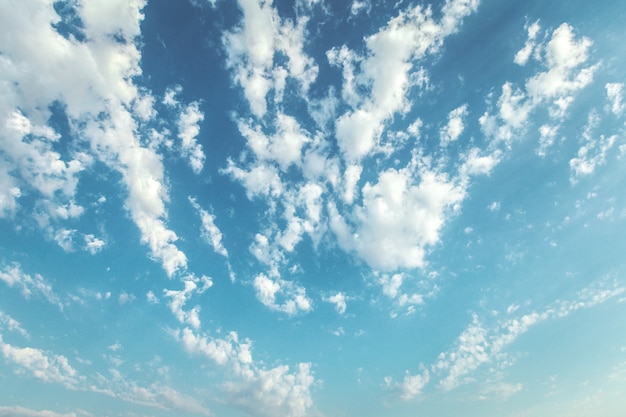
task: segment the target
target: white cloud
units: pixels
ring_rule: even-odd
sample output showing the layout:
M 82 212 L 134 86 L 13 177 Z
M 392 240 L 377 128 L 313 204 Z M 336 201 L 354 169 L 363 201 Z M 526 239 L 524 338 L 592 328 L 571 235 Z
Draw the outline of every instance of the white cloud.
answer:
M 249 340 L 240 341 L 236 332 L 230 332 L 224 339 L 211 339 L 205 336 L 200 336 L 187 328 L 176 333 L 176 337 L 182 342 L 186 350 L 190 353 L 202 355 L 219 365 L 225 368 L 230 378 L 222 387 L 224 398 L 231 404 L 242 409 L 251 415 L 272 417 L 279 415 L 289 417 L 304 417 L 312 405 L 311 390 L 315 382 L 310 363 L 299 363 L 292 371 L 288 365 L 281 365 L 268 369 L 261 364 L 254 362 L 251 353 L 251 344 Z
M 301 155 L 303 147 L 309 140 L 307 132 L 303 130 L 295 119 L 280 112 L 276 117 L 274 124 L 275 133 L 267 137 L 262 131 L 260 125 L 253 128 L 247 123 L 239 122 L 239 130 L 246 139 L 249 147 L 259 161 L 270 161 L 278 164 L 279 168 L 284 172 L 292 165 L 301 165 Z
M 185 305 L 195 293 L 201 294 L 213 285 L 211 278 L 204 276 L 198 278 L 190 274 L 184 281 L 184 289 L 179 291 L 175 290 L 163 290 L 164 296 L 171 299 L 169 303 L 170 309 L 174 315 L 181 323 L 189 325 L 198 330 L 201 326 L 201 322 L 199 317 L 200 307 L 198 304 L 188 311 L 184 310 Z M 197 285 L 202 283 L 202 288 Z
M 510 362 L 505 352 L 505 348 L 513 343 L 518 337 L 526 332 L 535 325 L 550 319 L 564 318 L 579 310 L 590 308 L 605 302 L 624 293 L 626 288 L 620 286 L 616 283 L 609 283 L 603 280 L 580 291 L 571 300 L 558 300 L 539 312 L 533 311 L 514 317 L 509 317 L 519 309 L 511 306 L 507 310 L 507 318 L 489 327 L 479 319 L 477 315 L 473 315 L 472 322 L 458 337 L 454 349 L 440 354 L 437 363 L 432 366 L 432 372 L 439 374 L 447 374 L 439 381 L 438 386 L 445 391 L 449 391 L 463 384 L 474 380 L 472 374 L 485 364 L 495 362 L 494 367 L 499 368 Z M 520 387 L 512 385 L 512 393 L 517 392 Z
M 373 268 L 381 270 L 394 270 L 400 268 L 408 268 L 423 267 L 427 248 L 439 242 L 439 233 L 448 212 L 454 210 L 464 197 L 465 191 L 448 179 L 445 175 L 430 170 L 424 165 L 417 168 L 418 161 L 415 157 L 409 166 L 399 170 L 391 168 L 380 173 L 376 183 L 367 182 L 362 189 L 363 204 L 355 208 L 355 218 L 358 225 L 355 232 L 340 237 L 341 230 L 335 230 L 341 243 L 342 239 L 350 239 L 343 243 L 344 249 L 353 249 Z
M 85 245 L 85 250 L 86 250 L 93 255 L 101 251 L 106 245 L 105 241 L 96 237 L 92 234 L 84 235 Z
M 39 411 L 18 406 L 0 406 L 0 417 L 77 417 L 80 415 L 89 415 L 84 413 L 77 414 L 73 412 L 68 413 L 64 414 L 55 412 L 48 410 L 41 410 Z
M 312 310 L 312 305 L 311 301 L 306 295 L 306 290 L 302 287 L 293 282 L 284 280 L 280 278 L 272 279 L 261 273 L 255 277 L 253 283 L 256 293 L 257 299 L 264 305 L 272 310 L 283 312 L 290 316 L 297 314 L 299 312 L 308 312 Z
M 568 109 L 574 100 L 576 93 L 591 83 L 599 65 L 582 66 L 588 61 L 592 43 L 586 36 L 576 40 L 573 28 L 565 23 L 554 30 L 548 41 L 534 46 L 535 50 L 534 58 L 545 67 L 545 71 L 541 71 L 527 79 L 523 89 L 516 87 L 510 82 L 505 83 L 497 103 L 497 114 L 486 112 L 480 119 L 482 130 L 488 137 L 493 139 L 492 147 L 501 143 L 508 147 L 512 141 L 523 137 L 528 126 L 530 114 L 540 107 L 547 108 L 553 127 L 566 116 Z M 545 152 L 551 141 L 550 131 L 546 130 L 542 133 L 540 152 Z M 524 49 L 516 57 L 516 62 L 521 63 L 527 60 Z M 529 29 L 529 33 L 539 29 L 533 25 Z
M 0 349 L 5 359 L 11 363 L 17 366 L 16 373 L 21 373 L 26 372 L 45 382 L 57 382 L 69 389 L 76 389 L 80 378 L 77 372 L 69 363 L 66 357 L 59 355 L 51 355 L 41 350 L 29 347 L 22 348 L 16 347 L 4 342 L 0 335 Z
M 19 322 L 11 317 L 11 316 L 7 314 L 0 310 L 0 334 L 2 333 L 1 331 L 7 329 L 5 330 L 16 332 L 25 337 L 29 337 L 28 332 L 22 328 Z
M 341 115 L 336 122 L 336 138 L 343 155 L 348 163 L 353 163 L 368 155 L 375 147 L 383 130 L 384 122 L 398 112 L 406 112 L 410 104 L 407 99 L 407 93 L 413 82 L 411 78 L 413 63 L 423 58 L 426 54 L 438 51 L 443 39 L 456 31 L 464 18 L 476 9 L 478 1 L 450 1 L 443 6 L 441 22 L 434 21 L 430 8 L 425 9 L 420 6 L 404 11 L 388 22 L 386 27 L 366 39 L 367 54 L 362 58 L 344 48 L 331 50 L 328 54 L 329 61 L 336 65 L 342 65 L 344 74 L 343 95 L 355 105 L 361 103 L 359 107 Z M 368 89 L 369 95 L 362 99 L 357 99 L 353 94 L 357 87 Z M 360 61 L 361 73 L 355 73 L 355 61 Z
M 467 104 L 465 104 L 451 111 L 448 116 L 448 121 L 447 125 L 440 130 L 440 138 L 442 146 L 445 146 L 449 143 L 457 140 L 462 133 L 464 129 L 464 118 L 467 117 L 468 112 L 467 109 Z
M 624 110 L 626 106 L 623 102 L 624 87 L 624 83 L 607 83 L 605 86 L 607 97 L 610 102 L 610 108 L 613 113 L 617 116 L 621 115 Z
M 197 143 L 197 137 L 200 131 L 199 123 L 204 120 L 204 115 L 200 109 L 198 102 L 193 102 L 181 111 L 178 121 L 178 136 L 181 141 L 181 152 L 183 156 L 187 158 L 190 165 L 194 173 L 199 174 L 203 168 L 205 159 L 205 155 L 201 145 Z
M 573 94 L 590 83 L 598 66 L 591 66 L 577 69 L 588 60 L 589 52 L 592 42 L 586 37 L 576 41 L 572 26 L 564 23 L 555 29 L 549 42 L 545 46 L 544 61 L 548 71 L 537 74 L 526 81 L 526 88 L 535 106 L 538 102 L 552 101 L 551 114 L 557 118 L 563 117 L 567 108 L 573 99 Z
M 443 390 L 448 391 L 468 380 L 467 375 L 491 359 L 488 351 L 489 343 L 487 336 L 487 331 L 474 315 L 471 325 L 458 337 L 456 349 L 454 351 L 440 354 L 439 359 L 434 368 L 440 370 L 446 370 L 448 375 L 439 382 L 439 385 Z
M 545 157 L 549 148 L 553 145 L 557 135 L 560 126 L 557 125 L 555 126 L 545 124 L 539 127 L 539 133 L 540 131 L 539 147 L 537 150 L 537 154 L 541 157 Z
M 157 304 L 159 303 L 159 299 L 156 296 L 153 291 L 148 291 L 147 295 L 146 293 L 146 298 L 149 303 L 153 304 Z
M 53 290 L 51 285 L 39 274 L 32 276 L 23 272 L 20 263 L 15 263 L 9 266 L 3 266 L 0 270 L 0 280 L 5 282 L 10 287 L 18 287 L 21 291 L 23 296 L 28 299 L 33 295 L 42 296 L 51 303 L 56 305 L 63 311 L 63 306 L 59 298 Z
M 527 27 L 528 37 L 526 42 L 523 48 L 516 53 L 514 60 L 516 64 L 523 66 L 527 63 L 532 53 L 536 46 L 536 39 L 539 32 L 541 28 L 538 21 L 536 21 Z
M 244 15 L 241 24 L 223 37 L 223 43 L 227 53 L 227 65 L 232 69 L 234 81 L 240 85 L 254 115 L 261 119 L 267 112 L 267 94 L 273 88 L 283 91 L 286 73 L 299 84 L 304 93 L 317 76 L 318 69 L 313 60 L 303 52 L 305 28 L 308 19 L 303 18 L 295 22 L 288 20 L 283 21 L 273 7 L 271 1 L 261 2 L 254 0 L 239 0 L 238 5 Z M 274 65 L 275 52 L 281 52 L 288 58 L 284 66 Z M 282 95 L 279 90 L 276 97 L 279 101 Z
M 335 308 L 336 311 L 340 314 L 345 314 L 347 308 L 347 304 L 346 302 L 347 298 L 345 294 L 341 292 L 337 292 L 337 293 L 324 299 L 324 301 L 334 304 Z
M 118 300 L 119 304 L 122 305 L 133 302 L 136 298 L 134 294 L 129 294 L 124 291 L 119 295 Z
M 387 388 L 396 391 L 403 400 L 407 401 L 413 399 L 421 394 L 424 388 L 430 380 L 430 374 L 428 370 L 424 370 L 422 374 L 412 375 L 407 371 L 405 376 L 402 382 L 394 382 L 390 377 L 386 377 L 385 381 Z
M 189 196 L 189 200 L 192 205 L 200 215 L 202 223 L 201 234 L 204 240 L 211 245 L 215 252 L 220 255 L 228 258 L 228 252 L 223 245 L 222 240 L 223 235 L 215 223 L 215 216 L 200 207 L 195 198 Z
M 116 352 L 121 349 L 122 349 L 122 345 L 118 342 L 117 342 L 112 345 L 108 346 L 108 349 L 114 352 Z
M 272 165 L 261 163 L 255 164 L 245 169 L 236 166 L 234 162 L 229 159 L 228 164 L 221 172 L 229 175 L 234 179 L 240 181 L 246 190 L 248 198 L 252 199 L 258 196 L 273 197 L 279 197 L 283 192 L 284 186 L 276 168 Z
M 141 231 L 142 241 L 150 247 L 151 256 L 160 261 L 169 276 L 186 267 L 186 257 L 174 244 L 178 236 L 166 227 L 167 217 L 165 206 L 168 196 L 161 157 L 152 149 L 143 147 L 140 137 L 143 123 L 155 117 L 151 93 L 135 86 L 133 78 L 141 73 L 140 62 L 141 55 L 135 42 L 139 34 L 145 0 L 133 0 L 128 2 L 119 2 L 69 4 L 82 23 L 83 42 L 57 33 L 54 25 L 60 20 L 51 2 L 7 4 L 0 5 L 0 15 L 4 17 L 0 26 L 11 40 L 3 45 L 3 64 L 0 68 L 0 78 L 7 80 L 0 102 L 0 135 L 14 140 L 0 143 L 10 169 L 16 176 L 6 180 L 6 173 L 0 174 L 3 216 L 17 209 L 15 196 L 28 193 L 41 201 L 55 221 L 81 214 L 61 213 L 74 198 L 79 177 L 97 159 L 121 175 L 128 192 L 125 206 Z M 46 124 L 50 117 L 50 105 L 60 103 L 69 120 L 70 134 L 77 142 L 68 155 L 61 155 L 54 147 L 60 136 Z M 57 228 L 56 223 L 50 226 L 44 217 L 41 226 Z M 26 24 L 30 31 L 20 31 Z M 24 135 L 34 138 L 25 142 Z
M 501 400 L 506 399 L 514 395 L 519 392 L 523 389 L 523 385 L 520 383 L 514 383 L 499 382 L 495 383 L 490 383 L 483 389 L 477 399 L 484 400 L 489 400 L 496 399 Z
M 587 125 L 584 130 L 582 136 L 585 144 L 579 148 L 576 157 L 570 159 L 569 163 L 571 171 L 570 177 L 570 181 L 573 185 L 582 177 L 593 174 L 597 167 L 604 164 L 606 160 L 607 153 L 613 146 L 617 140 L 617 136 L 613 135 L 609 137 L 602 135 L 598 138 L 594 138 L 592 133 L 599 123 L 599 117 L 597 113 L 593 112 L 589 115 Z
M 364 11 L 368 13 L 371 9 L 371 5 L 369 1 L 368 0 L 362 1 L 357 0 L 353 0 L 352 4 L 350 8 L 350 13 L 353 17 L 359 14 Z
M 115 368 L 109 369 L 109 377 L 98 373 L 92 382 L 86 390 L 106 395 L 110 397 L 134 404 L 172 412 L 179 412 L 190 413 L 197 415 L 209 416 L 213 414 L 200 402 L 194 398 L 159 382 L 155 382 L 147 386 L 141 385 L 134 381 L 130 380 Z

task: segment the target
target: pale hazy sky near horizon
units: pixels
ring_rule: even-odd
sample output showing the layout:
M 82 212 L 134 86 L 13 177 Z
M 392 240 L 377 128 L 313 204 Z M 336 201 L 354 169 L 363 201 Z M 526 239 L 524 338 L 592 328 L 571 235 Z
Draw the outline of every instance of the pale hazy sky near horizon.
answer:
M 237 0 L 0 0 L 0 417 L 194 417 L 416 417 L 421 416 L 576 417 L 621 417 L 626 407 L 626 57 L 624 2 L 467 0 L 427 1 Z

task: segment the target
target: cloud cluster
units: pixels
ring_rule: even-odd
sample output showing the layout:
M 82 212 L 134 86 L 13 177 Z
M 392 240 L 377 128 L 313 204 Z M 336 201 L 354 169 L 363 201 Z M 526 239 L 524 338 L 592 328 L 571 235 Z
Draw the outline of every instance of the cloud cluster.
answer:
M 40 0 L 26 4 L 0 6 L 3 45 L 0 77 L 4 80 L 0 102 L 0 148 L 2 155 L 0 166 L 0 216 L 11 216 L 20 210 L 32 209 L 40 226 L 65 250 L 72 250 L 76 231 L 63 226 L 63 222 L 83 216 L 85 209 L 77 200 L 76 189 L 81 176 L 88 176 L 95 161 L 101 162 L 111 170 L 120 174 L 127 193 L 125 206 L 141 233 L 141 239 L 150 249 L 151 256 L 160 261 L 169 276 L 187 266 L 186 255 L 176 247 L 177 234 L 167 227 L 168 188 L 159 148 L 151 145 L 150 125 L 156 123 L 155 99 L 151 92 L 137 86 L 134 80 L 142 71 L 140 65 L 141 54 L 137 46 L 145 1 L 96 3 L 79 1 L 58 9 L 49 1 Z M 202 115 L 197 102 L 179 106 L 177 126 L 181 143 L 178 147 L 196 173 L 202 169 L 204 155 L 196 140 Z M 86 250 L 94 254 L 104 247 L 103 241 L 90 233 L 84 233 Z M 54 118 L 67 118 L 69 131 L 55 131 Z M 35 205 L 31 208 L 19 203 L 24 196 L 34 197 Z M 59 22 L 70 28 L 61 32 Z M 32 29 L 26 32 L 19 30 L 26 26 Z M 75 16 L 72 21 L 65 19 L 70 15 Z
M 480 119 L 480 123 L 486 136 L 493 140 L 493 146 L 500 144 L 507 146 L 522 137 L 528 128 L 530 115 L 540 107 L 547 108 L 551 123 L 541 126 L 542 143 L 538 152 L 540 156 L 545 154 L 577 93 L 593 81 L 593 77 L 598 68 L 598 64 L 586 66 L 592 44 L 591 40 L 585 37 L 577 39 L 573 28 L 565 22 L 554 30 L 547 42 L 537 42 L 536 39 L 540 30 L 539 22 L 535 22 L 528 29 L 528 39 L 524 47 L 515 55 L 515 62 L 520 65 L 526 65 L 531 56 L 543 69 L 527 79 L 522 89 L 507 81 L 503 86 L 501 94 L 497 102 L 497 111 L 494 115 L 486 111 Z
M 190 353 L 203 356 L 225 369 L 228 380 L 222 386 L 223 394 L 230 404 L 237 406 L 252 415 L 267 416 L 283 415 L 289 417 L 304 417 L 312 405 L 311 389 L 314 385 L 315 380 L 309 363 L 299 363 L 293 371 L 286 365 L 280 365 L 269 369 L 254 361 L 251 354 L 251 342 L 247 340 L 240 340 L 237 332 L 231 332 L 224 338 L 213 338 L 195 332 L 188 327 L 176 332 L 176 336 L 182 343 L 186 350 Z
M 255 277 L 253 283 L 256 293 L 257 299 L 263 304 L 272 310 L 282 312 L 292 316 L 299 312 L 309 312 L 312 308 L 312 301 L 307 297 L 305 289 L 293 282 L 284 280 L 279 278 L 273 279 L 261 273 Z
M 5 282 L 10 287 L 16 287 L 20 289 L 23 296 L 27 299 L 34 295 L 43 297 L 50 303 L 58 306 L 60 310 L 63 310 L 63 305 L 59 298 L 53 290 L 51 285 L 44 277 L 39 274 L 32 276 L 24 272 L 19 262 L 11 265 L 4 265 L 0 270 L 0 280 Z
M 69 389 L 76 390 L 80 381 L 80 378 L 77 372 L 69 363 L 68 359 L 62 355 L 52 355 L 39 349 L 28 347 L 22 348 L 14 346 L 3 341 L 0 334 L 0 350 L 7 361 L 18 366 L 17 373 L 27 372 L 33 376 L 45 382 L 52 382 L 59 383 Z
M 417 152 L 403 168 L 389 167 L 387 161 L 368 173 L 368 181 L 361 180 L 366 168 L 371 170 L 373 158 L 381 154 L 388 157 L 405 149 L 406 144 L 386 142 L 388 124 L 396 117 L 404 117 L 413 105 L 410 92 L 423 89 L 428 85 L 428 72 L 419 64 L 428 56 L 438 53 L 445 38 L 456 32 L 464 19 L 477 9 L 479 1 L 452 0 L 445 3 L 437 15 L 428 7 L 412 6 L 400 11 L 379 30 L 363 39 L 363 51 L 339 45 L 328 50 L 323 57 L 311 57 L 306 52 L 307 18 L 296 16 L 293 20 L 282 18 L 271 2 L 242 1 L 238 2 L 243 15 L 238 26 L 224 35 L 223 42 L 234 84 L 241 88 L 250 108 L 250 114 L 238 116 L 238 128 L 248 147 L 236 163 L 232 158 L 221 171 L 245 187 L 248 198 L 265 202 L 268 208 L 263 227 L 251 243 L 250 250 L 260 263 L 268 268 L 267 272 L 255 275 L 254 284 L 258 299 L 271 309 L 291 314 L 295 311 L 309 311 L 310 304 L 297 301 L 304 289 L 282 278 L 282 269 L 291 268 L 290 256 L 307 234 L 314 246 L 330 236 L 348 253 L 354 254 L 373 269 L 389 271 L 424 267 L 427 250 L 439 242 L 439 234 L 449 215 L 457 210 L 466 194 L 470 176 L 490 172 L 489 159 L 477 151 L 468 154 L 467 161 L 459 172 L 448 175 L 432 159 Z M 307 94 L 317 80 L 318 66 L 314 59 L 326 59 L 342 76 L 339 88 L 331 87 L 321 99 Z M 441 131 L 442 143 L 454 141 L 461 135 L 468 112 L 467 104 L 450 112 L 448 123 Z M 290 100 L 300 100 L 307 114 L 289 113 L 289 108 L 283 105 L 283 93 L 289 84 L 298 94 L 290 96 Z M 418 137 L 419 120 L 399 136 Z M 292 302 L 275 302 L 276 294 L 281 294 Z
M 542 322 L 564 318 L 579 310 L 590 308 L 616 298 L 625 292 L 626 288 L 615 282 L 603 280 L 581 290 L 569 300 L 559 300 L 538 311 L 532 311 L 518 315 L 519 305 L 510 306 L 502 318 L 496 313 L 497 321 L 488 325 L 489 317 L 480 318 L 477 314 L 473 314 L 471 323 L 461 333 L 456 340 L 452 349 L 440 353 L 437 361 L 428 368 L 424 368 L 421 374 L 411 375 L 408 370 L 403 382 L 395 382 L 390 376 L 385 379 L 387 387 L 399 393 L 403 399 L 408 400 L 420 395 L 428 382 L 436 379 L 438 388 L 443 391 L 449 391 L 477 379 L 474 374 L 485 364 L 491 364 L 493 369 L 502 369 L 512 362 L 506 350 L 516 339 L 536 325 Z M 514 393 L 522 389 L 517 384 L 500 386 L 505 392 L 497 390 L 491 393 Z

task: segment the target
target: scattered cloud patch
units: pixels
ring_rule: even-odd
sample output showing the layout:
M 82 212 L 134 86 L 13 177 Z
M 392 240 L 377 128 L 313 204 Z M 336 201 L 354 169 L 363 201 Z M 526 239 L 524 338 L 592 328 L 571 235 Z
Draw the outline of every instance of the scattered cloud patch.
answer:
M 259 274 L 254 278 L 253 285 L 255 289 L 257 299 L 264 305 L 272 310 L 282 312 L 292 316 L 300 312 L 306 313 L 312 310 L 312 301 L 307 297 L 305 289 L 293 282 L 284 280 L 280 278 L 273 279 L 263 274 Z
M 622 114 L 626 106 L 623 101 L 624 99 L 624 83 L 607 83 L 605 86 L 607 98 L 608 98 L 611 112 L 617 116 Z
M 18 262 L 11 265 L 4 265 L 0 270 L 0 280 L 4 281 L 9 287 L 16 287 L 20 289 L 23 296 L 27 299 L 34 295 L 42 297 L 51 303 L 58 306 L 63 311 L 63 306 L 59 298 L 53 290 L 51 284 L 39 274 L 32 276 L 24 272 Z

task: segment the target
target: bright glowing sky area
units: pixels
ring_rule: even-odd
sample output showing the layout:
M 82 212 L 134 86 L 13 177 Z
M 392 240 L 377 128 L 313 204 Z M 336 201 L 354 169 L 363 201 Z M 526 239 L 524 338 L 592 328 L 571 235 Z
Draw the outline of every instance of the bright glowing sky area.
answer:
M 624 417 L 626 403 L 626 1 L 540 0 L 0 0 L 0 417 Z

